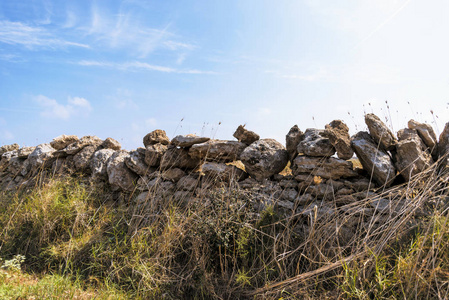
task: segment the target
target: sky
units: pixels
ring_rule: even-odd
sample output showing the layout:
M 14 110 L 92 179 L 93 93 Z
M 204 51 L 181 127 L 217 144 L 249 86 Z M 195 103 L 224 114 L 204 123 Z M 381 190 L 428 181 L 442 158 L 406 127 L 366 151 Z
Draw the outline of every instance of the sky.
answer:
M 188 133 L 229 140 L 239 124 L 244 124 L 263 138 L 274 138 L 285 145 L 285 135 L 295 123 L 304 131 L 308 128 L 322 128 L 335 119 L 342 119 L 349 125 L 351 135 L 365 129 L 364 113 L 375 113 L 395 131 L 405 127 L 409 119 L 430 123 L 439 135 L 449 117 L 449 1 L 441 0 L 420 1 L 416 0 L 275 0 L 200 0 L 177 1 L 111 0 L 107 1 L 1 0 L 0 5 L 0 145 L 14 143 L 24 146 L 32 146 L 50 141 L 61 134 L 92 135 L 117 139 L 128 150 L 143 146 L 142 137 L 154 129 L 164 129 L 169 137 Z

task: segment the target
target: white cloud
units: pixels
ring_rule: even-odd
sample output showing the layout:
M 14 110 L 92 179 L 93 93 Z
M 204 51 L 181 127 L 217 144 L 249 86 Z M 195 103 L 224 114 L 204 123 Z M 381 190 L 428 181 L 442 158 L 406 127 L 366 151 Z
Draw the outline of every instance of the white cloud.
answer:
M 35 27 L 24 24 L 20 22 L 12 22 L 4 20 L 0 20 L 0 43 L 4 43 L 12 45 L 20 45 L 32 50 L 38 48 L 56 49 L 63 48 L 70 46 L 86 48 L 90 47 L 85 44 L 74 42 L 59 38 L 44 28 L 42 27 Z
M 74 116 L 88 116 L 92 109 L 92 108 L 88 100 L 78 97 L 68 97 L 67 104 L 60 104 L 55 100 L 42 95 L 38 95 L 40 96 L 36 96 L 34 100 L 42 107 L 41 116 L 48 118 L 51 118 L 67 120 Z
M 215 75 L 219 73 L 211 71 L 207 71 L 192 69 L 180 69 L 162 66 L 149 64 L 144 62 L 135 61 L 131 62 L 119 63 L 99 61 L 91 61 L 83 60 L 76 63 L 82 66 L 98 67 L 111 68 L 120 70 L 124 71 L 129 70 L 141 70 L 154 71 L 166 73 L 191 74 L 204 74 Z

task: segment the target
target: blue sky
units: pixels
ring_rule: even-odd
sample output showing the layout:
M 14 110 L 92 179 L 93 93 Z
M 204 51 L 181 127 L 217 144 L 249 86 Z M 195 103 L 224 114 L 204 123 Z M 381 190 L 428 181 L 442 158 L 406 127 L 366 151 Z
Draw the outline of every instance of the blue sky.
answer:
M 41 0 L 28 1 L 4 0 L 0 2 L 0 145 L 16 142 L 22 145 L 34 145 L 49 141 L 60 134 L 93 135 L 116 138 L 127 150 L 142 146 L 142 136 L 155 129 L 164 129 L 170 138 L 178 134 L 194 133 L 222 139 L 232 139 L 232 134 L 239 124 L 244 124 L 265 138 L 274 138 L 283 143 L 290 127 L 296 124 L 303 130 L 312 127 L 322 128 L 333 119 L 343 119 L 350 126 L 351 134 L 364 129 L 363 112 L 375 112 L 396 130 L 406 126 L 406 122 L 411 118 L 432 123 L 438 133 L 449 119 L 449 2 L 441 0 L 424 1 L 410 0 L 348 0 L 340 1 L 300 0 L 154 1 L 63 1 Z

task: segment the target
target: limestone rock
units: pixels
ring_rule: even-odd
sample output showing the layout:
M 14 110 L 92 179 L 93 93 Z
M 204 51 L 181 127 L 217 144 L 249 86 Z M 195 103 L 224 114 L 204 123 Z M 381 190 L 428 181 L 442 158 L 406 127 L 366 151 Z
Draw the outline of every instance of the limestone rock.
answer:
M 208 140 L 210 141 L 200 144 L 196 144 L 192 146 L 189 150 L 189 154 L 192 158 L 200 160 L 214 161 L 223 162 L 230 162 L 238 159 L 240 155 L 247 146 L 246 144 L 239 142 L 235 141 L 213 140 Z
M 95 179 L 106 179 L 107 177 L 107 162 L 109 158 L 113 155 L 115 151 L 111 149 L 102 149 L 97 151 L 93 154 L 89 164 L 91 170 L 92 176 Z
M 260 136 L 254 132 L 246 129 L 245 130 L 244 125 L 239 125 L 239 126 L 236 130 L 233 135 L 238 141 L 243 143 L 247 145 L 249 145 L 254 142 L 260 139 Z
M 9 151 L 2 154 L 0 161 L 0 172 L 2 172 L 6 170 L 8 166 L 9 162 L 13 157 L 17 157 L 18 155 L 18 150 L 11 150 L 13 151 Z
M 343 121 L 339 120 L 335 120 L 325 126 L 324 135 L 329 139 L 331 143 L 335 148 L 337 152 L 337 156 L 341 159 L 347 160 L 351 158 L 355 154 L 351 147 L 351 140 L 349 134 L 349 129 L 347 125 Z
M 171 144 L 182 148 L 187 148 L 192 146 L 192 145 L 206 142 L 211 139 L 207 137 L 200 137 L 193 134 L 189 134 L 187 135 L 179 135 L 172 139 L 173 140 L 169 143 Z
M 191 174 L 180 179 L 177 183 L 177 185 L 176 185 L 179 190 L 184 190 L 191 191 L 195 190 L 199 183 L 199 180 L 193 176 Z
M 19 158 L 18 156 L 14 156 L 9 159 L 8 165 L 5 171 L 14 176 L 20 175 L 23 165 L 25 159 Z
M 289 131 L 287 135 L 286 136 L 286 149 L 289 155 L 289 160 L 292 162 L 298 153 L 297 150 L 298 145 L 304 138 L 304 134 L 299 128 L 297 125 L 294 125 Z
M 52 140 L 50 143 L 50 144 L 53 148 L 57 150 L 61 150 L 65 148 L 69 145 L 71 144 L 79 141 L 79 138 L 75 135 L 60 135 Z
M 288 153 L 283 145 L 273 139 L 262 139 L 253 143 L 244 150 L 240 156 L 241 161 L 245 165 L 245 169 L 250 175 L 252 177 L 258 180 L 262 180 L 280 172 L 284 169 L 288 162 Z
M 171 168 L 163 172 L 162 173 L 161 175 L 164 180 L 168 180 L 176 183 L 177 182 L 183 177 L 186 176 L 186 172 L 179 168 Z
M 18 150 L 18 157 L 20 158 L 24 158 L 24 159 L 28 158 L 29 155 L 34 151 L 36 147 L 23 147 Z
M 202 165 L 202 171 L 207 179 L 216 180 L 225 182 L 238 181 L 244 180 L 248 176 L 246 172 L 239 168 L 235 166 L 231 165 L 227 165 L 223 163 L 207 162 Z
M 417 136 L 398 141 L 396 153 L 394 156 L 396 162 L 395 165 L 398 170 L 407 182 L 415 175 L 421 172 L 430 167 L 433 162 L 431 155 L 426 151 L 422 150 L 421 139 Z
M 391 151 L 389 150 L 394 150 L 397 143 L 397 141 L 390 129 L 374 114 L 369 113 L 365 115 L 365 122 L 368 126 L 369 132 L 377 147 L 378 144 L 381 149 Z
M 160 143 L 150 145 L 146 147 L 145 158 L 145 162 L 148 166 L 153 167 L 157 167 L 160 165 L 161 159 L 164 154 L 167 150 L 167 146 Z
M 323 158 L 311 157 L 300 155 L 294 161 L 292 167 L 293 174 L 297 175 L 302 173 L 311 174 L 315 176 L 319 176 L 326 179 L 332 179 L 334 180 L 342 178 L 347 178 L 354 177 L 358 175 L 353 169 L 352 162 L 330 157 Z M 307 178 L 313 178 L 312 176 Z
M 4 153 L 16 150 L 19 150 L 20 147 L 19 146 L 16 142 L 15 144 L 1 146 L 0 149 L 0 158 Z
M 449 123 L 448 121 L 445 125 L 445 126 L 439 137 L 438 150 L 439 148 L 439 156 L 441 157 L 446 156 L 446 161 L 449 157 Z
M 143 176 L 148 172 L 150 167 L 146 164 L 145 159 L 146 153 L 146 149 L 141 147 L 136 150 L 129 153 L 129 156 L 126 157 L 125 162 L 126 166 L 131 170 L 137 174 Z
M 390 157 L 387 152 L 378 148 L 376 143 L 373 139 L 367 132 L 361 131 L 352 137 L 352 140 L 351 144 L 363 167 L 376 182 L 381 185 L 390 186 L 396 175 L 396 170 Z
M 193 158 L 189 155 L 189 151 L 188 149 L 173 147 L 169 147 L 162 157 L 161 159 L 160 166 L 161 169 L 164 170 L 171 168 L 193 169 L 199 166 L 201 160 L 197 158 Z M 193 147 L 196 145 L 192 146 Z
M 297 151 L 298 153 L 302 153 L 309 156 L 313 156 L 326 157 L 331 156 L 335 153 L 335 149 L 329 139 L 325 137 L 324 130 L 310 128 L 305 131 L 304 135 L 304 139 L 298 144 Z
M 135 173 L 128 169 L 125 163 L 125 159 L 130 154 L 126 151 L 122 150 L 114 152 L 107 162 L 107 171 L 109 183 L 111 184 L 113 190 L 121 190 L 130 192 L 134 190 L 135 186 L 135 182 L 137 181 L 138 177 Z
M 168 145 L 170 141 L 166 134 L 167 133 L 163 130 L 157 129 L 147 134 L 143 139 L 143 143 L 145 147 L 159 143 L 163 144 L 164 145 Z
M 411 129 L 415 129 L 418 133 L 418 134 L 424 143 L 430 150 L 432 154 L 434 157 L 438 155 L 438 149 L 437 138 L 435 133 L 431 125 L 424 123 L 420 123 L 412 119 L 408 122 L 408 127 Z
M 117 151 L 121 149 L 121 144 L 116 140 L 112 138 L 108 137 L 109 138 L 105 139 L 101 145 L 102 148 L 105 149 L 110 149 L 115 150 Z
M 69 155 L 74 155 L 80 151 L 85 147 L 90 145 L 91 146 L 99 147 L 102 143 L 103 141 L 99 138 L 95 136 L 85 136 L 80 139 L 80 140 L 68 145 L 68 146 L 63 149 L 64 152 Z
M 75 164 L 75 169 L 80 172 L 85 172 L 89 173 L 90 171 L 89 165 L 90 163 L 91 158 L 95 152 L 97 147 L 98 146 L 89 145 L 85 147 L 79 152 L 73 156 L 74 166 Z
M 29 155 L 27 159 L 29 168 L 29 170 L 37 171 L 42 168 L 51 167 L 52 164 L 55 158 L 54 158 L 53 154 L 56 150 L 49 144 L 39 144 L 41 145 L 36 146 L 35 150 L 30 154 Z

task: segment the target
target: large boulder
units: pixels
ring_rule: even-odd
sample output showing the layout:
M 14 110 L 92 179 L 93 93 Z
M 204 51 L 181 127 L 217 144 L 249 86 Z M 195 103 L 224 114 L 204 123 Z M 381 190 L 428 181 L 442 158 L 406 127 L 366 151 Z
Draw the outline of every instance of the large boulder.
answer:
M 233 135 L 238 141 L 243 143 L 247 145 L 249 145 L 254 142 L 260 139 L 260 136 L 254 132 L 246 129 L 246 128 L 243 127 L 246 125 L 239 125 L 239 126 L 236 130 Z
M 91 170 L 92 176 L 92 178 L 97 179 L 107 179 L 107 162 L 109 158 L 113 155 L 115 151 L 111 149 L 102 149 L 95 152 L 92 157 L 89 164 Z
M 160 166 L 161 170 L 165 170 L 169 168 L 194 169 L 198 167 L 200 163 L 200 158 L 191 157 L 189 154 L 189 150 L 184 148 L 179 148 L 172 146 L 167 149 L 161 159 Z
M 376 182 L 381 185 L 390 186 L 396 175 L 396 170 L 392 160 L 386 151 L 379 149 L 378 144 L 373 139 L 368 132 L 361 131 L 352 137 L 351 145 L 363 167 Z
M 50 144 L 53 148 L 57 150 L 61 150 L 65 148 L 69 145 L 78 141 L 79 141 L 79 138 L 75 135 L 60 135 L 52 140 L 50 143 Z
M 122 151 L 117 151 L 111 156 L 107 162 L 107 169 L 108 179 L 112 189 L 117 191 L 121 190 L 129 192 L 133 191 L 135 188 L 135 183 L 137 182 L 138 176 L 127 167 L 125 163 L 126 157 L 130 155 L 127 151 L 121 150 Z
M 297 150 L 298 145 L 304 138 L 304 134 L 299 128 L 297 125 L 294 125 L 289 131 L 287 135 L 286 136 L 286 149 L 289 155 L 289 160 L 292 161 L 294 160 L 298 153 Z
M 325 135 L 324 130 L 318 129 L 310 128 L 305 131 L 304 135 L 304 139 L 299 143 L 297 148 L 297 152 L 305 155 L 312 156 L 326 157 L 331 156 L 335 153 L 335 149 L 331 142 Z
M 142 176 L 146 175 L 150 168 L 145 162 L 146 149 L 141 147 L 136 150 L 129 153 L 129 156 L 126 157 L 125 162 L 126 166 L 131 170 L 137 174 Z
M 210 141 L 200 144 L 196 144 L 192 146 L 189 150 L 189 154 L 192 158 L 200 160 L 214 161 L 221 162 L 229 162 L 234 161 L 238 159 L 240 155 L 247 146 L 246 144 L 236 141 L 214 140 L 208 140 Z
M 353 165 L 352 162 L 344 160 L 331 157 L 322 158 L 320 157 L 311 157 L 300 155 L 293 161 L 292 169 L 293 175 L 306 174 L 311 174 L 315 176 L 319 176 L 326 179 L 332 179 L 334 180 L 342 178 L 347 178 L 354 177 L 358 175 L 353 169 Z
M 183 148 L 187 148 L 192 146 L 192 145 L 206 142 L 211 139 L 207 137 L 200 137 L 193 134 L 189 134 L 187 135 L 179 135 L 172 139 L 170 143 L 172 145 L 177 146 Z
M 416 130 L 419 136 L 427 147 L 429 148 L 431 152 L 433 157 L 436 158 L 438 155 L 438 149 L 437 138 L 435 133 L 431 125 L 425 123 L 421 123 L 411 119 L 408 123 L 408 128 Z
M 374 141 L 381 149 L 389 151 L 395 149 L 397 141 L 390 129 L 380 120 L 381 119 L 374 114 L 370 113 L 365 115 L 365 122 L 368 127 L 371 136 Z
M 0 158 L 4 153 L 16 150 L 19 150 L 20 146 L 16 143 L 14 144 L 1 146 L 0 149 Z
M 394 156 L 395 160 L 395 165 L 398 170 L 407 182 L 415 175 L 420 173 L 432 165 L 433 161 L 431 155 L 426 151 L 422 149 L 421 140 L 417 135 L 399 141 L 396 148 L 396 152 Z
M 64 152 L 68 155 L 74 155 L 81 151 L 84 147 L 89 146 L 99 147 L 103 142 L 101 139 L 96 136 L 85 136 L 80 139 L 80 140 L 70 144 L 62 150 Z
M 249 175 L 245 171 L 232 165 L 227 165 L 223 163 L 207 162 L 202 165 L 202 171 L 206 179 L 210 180 L 214 180 L 226 182 L 237 181 L 237 182 L 245 179 Z
M 148 166 L 153 167 L 158 167 L 164 154 L 167 150 L 167 146 L 160 143 L 150 145 L 146 147 L 145 158 L 145 162 Z
M 337 155 L 340 159 L 348 160 L 354 155 L 354 151 L 351 147 L 351 139 L 349 133 L 349 129 L 347 125 L 343 121 L 339 120 L 335 120 L 325 126 L 324 135 L 329 139 L 331 143 L 336 149 Z
M 143 143 L 145 147 L 159 143 L 163 144 L 164 145 L 168 145 L 170 141 L 166 134 L 167 133 L 163 130 L 157 129 L 147 134 L 143 139 Z
M 250 174 L 250 176 L 258 180 L 262 180 L 280 172 L 284 169 L 288 162 L 289 158 L 288 153 L 284 146 L 275 140 L 273 139 L 262 139 L 253 143 L 244 150 L 240 156 L 240 159 L 245 166 L 245 170 Z

